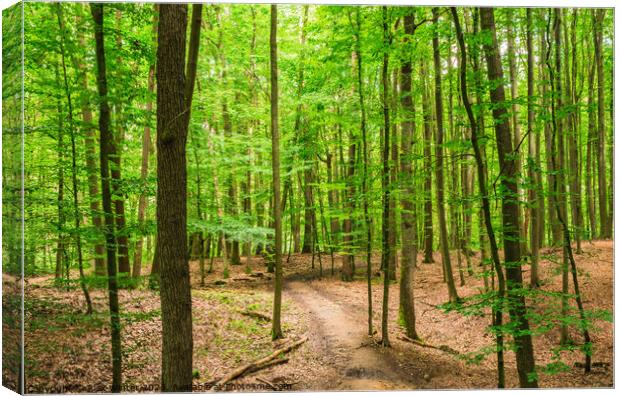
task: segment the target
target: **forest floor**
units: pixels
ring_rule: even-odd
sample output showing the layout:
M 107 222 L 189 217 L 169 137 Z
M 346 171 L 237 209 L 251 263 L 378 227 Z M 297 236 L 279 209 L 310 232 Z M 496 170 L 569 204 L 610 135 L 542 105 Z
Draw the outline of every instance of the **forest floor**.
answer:
M 373 257 L 373 327 L 379 334 L 368 337 L 366 284 L 363 259 L 357 258 L 357 275 L 353 282 L 341 282 L 339 275 L 340 259 L 335 260 L 335 275 L 331 275 L 330 255 L 322 255 L 323 277 L 319 278 L 319 262 L 311 269 L 311 255 L 294 255 L 284 264 L 285 278 L 282 318 L 285 340 L 271 342 L 269 320 L 247 315 L 251 312 L 271 316 L 273 275 L 266 273 L 262 257 L 253 257 L 252 263 L 229 267 L 230 277 L 222 280 L 222 262 L 216 259 L 213 272 L 206 276 L 205 285 L 201 287 L 198 262 L 191 262 L 195 390 L 205 391 L 218 379 L 240 366 L 270 354 L 279 347 L 307 335 L 308 341 L 286 355 L 288 362 L 241 377 L 230 390 L 271 390 L 271 385 L 283 390 L 479 389 L 496 387 L 495 355 L 489 352 L 477 363 L 468 362 L 465 357 L 493 346 L 493 338 L 486 330 L 490 321 L 489 316 L 467 316 L 453 311 L 447 313 L 437 306 L 447 301 L 447 289 L 441 278 L 440 254 L 435 254 L 435 264 L 423 264 L 419 255 L 414 284 L 418 334 L 428 345 L 443 346 L 443 350 L 424 347 L 403 340 L 404 331 L 398 324 L 398 283 L 390 285 L 389 326 L 390 348 L 380 347 L 382 280 L 377 274 L 380 256 Z M 105 392 L 110 390 L 111 368 L 106 289 L 98 288 L 91 291 L 95 314 L 84 316 L 84 299 L 77 284 L 68 288 L 55 286 L 51 275 L 27 278 L 25 307 L 26 393 L 62 392 Z M 157 292 L 141 287 L 120 290 L 123 354 L 123 385 L 125 391 L 158 391 L 161 366 L 161 314 Z M 583 358 L 579 351 L 559 351 L 567 371 L 554 374 L 540 373 L 540 387 L 613 387 L 613 324 L 599 316 L 592 319 L 595 329 L 591 331 L 594 348 L 592 373 L 585 374 L 579 364 Z M 583 253 L 576 256 L 585 308 L 613 312 L 613 241 L 583 243 Z M 542 291 L 561 291 L 561 273 L 557 270 L 562 251 L 545 249 L 541 262 Z M 543 366 L 552 363 L 559 338 L 559 328 L 534 337 L 537 365 Z M 465 273 L 466 285 L 457 287 L 461 297 L 479 294 L 483 284 L 481 277 Z M 518 386 L 514 353 L 506 352 L 506 378 L 508 387 Z M 547 299 L 532 312 L 539 314 L 558 308 L 553 301 Z M 571 338 L 581 343 L 579 331 L 571 327 Z M 458 285 L 458 270 L 454 251 L 453 264 Z M 475 255 L 472 260 L 476 272 L 480 272 Z M 5 290 L 11 280 L 3 276 Z M 529 280 L 529 271 L 525 267 L 524 278 Z

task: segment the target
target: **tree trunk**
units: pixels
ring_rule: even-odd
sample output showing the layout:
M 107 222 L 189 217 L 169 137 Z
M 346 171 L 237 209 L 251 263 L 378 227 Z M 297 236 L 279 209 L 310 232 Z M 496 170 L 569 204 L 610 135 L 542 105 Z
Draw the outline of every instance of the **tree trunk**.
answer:
M 186 195 L 187 189 L 186 156 L 185 152 L 190 108 L 186 94 L 185 65 L 187 14 L 187 5 L 173 4 L 161 4 L 159 16 L 157 58 L 157 175 L 158 179 L 157 208 L 157 259 L 160 263 L 160 291 L 162 318 L 162 391 L 167 392 L 191 391 L 192 383 L 192 327 L 190 281 L 187 251 L 187 206 Z
M 383 209 L 382 218 L 382 247 L 381 264 L 384 271 L 383 303 L 382 306 L 382 338 L 381 343 L 384 348 L 390 346 L 388 335 L 388 311 L 389 303 L 390 265 L 389 227 L 390 191 L 389 185 L 390 169 L 389 159 L 390 147 L 390 120 L 388 92 L 389 92 L 388 80 L 389 54 L 389 48 L 391 45 L 391 35 L 388 29 L 388 17 L 387 6 L 383 6 L 383 57 L 382 80 L 383 91 L 382 92 L 383 116 L 383 136 L 382 159 L 383 163 L 382 174 L 382 205 Z
M 539 132 L 534 132 L 535 125 L 534 100 L 534 68 L 533 57 L 534 59 L 532 36 L 532 21 L 531 8 L 526 8 L 526 20 L 527 25 L 526 29 L 527 53 L 527 90 L 528 94 L 527 113 L 528 153 L 528 170 L 529 182 L 532 186 L 528 191 L 528 196 L 530 211 L 530 255 L 531 263 L 530 286 L 535 288 L 539 286 L 538 264 L 539 256 L 539 223 L 538 192 L 542 190 L 542 186 L 538 184 L 540 177 L 540 165 L 537 161 L 536 152 Z
M 97 83 L 99 98 L 99 105 L 100 115 L 99 119 L 100 141 L 100 169 L 102 188 L 102 202 L 104 214 L 104 232 L 106 240 L 108 289 L 112 359 L 112 381 L 111 392 L 120 394 L 122 382 L 121 328 L 116 269 L 116 250 L 114 213 L 112 211 L 112 197 L 110 183 L 109 157 L 113 147 L 113 138 L 110 131 L 110 110 L 107 98 L 108 94 L 107 87 L 103 23 L 104 11 L 102 3 L 91 3 L 90 5 L 95 27 L 96 58 L 97 66 Z
M 507 286 L 511 319 L 514 323 L 515 328 L 518 332 L 514 337 L 516 345 L 517 368 L 521 387 L 534 388 L 538 386 L 536 378 L 529 376 L 535 372 L 534 354 L 526 311 L 525 299 L 521 293 L 522 285 L 521 258 L 521 248 L 519 240 L 519 211 L 517 198 L 518 190 L 516 179 L 516 167 L 509 121 L 506 112 L 506 108 L 501 105 L 505 103 L 502 66 L 497 42 L 494 15 L 492 8 L 480 8 L 481 24 L 482 29 L 491 32 L 492 41 L 483 43 L 486 57 L 488 80 L 496 83 L 490 89 L 491 102 L 494 104 L 492 113 L 495 121 L 495 130 L 498 155 L 502 174 L 501 181 L 504 194 L 502 198 L 502 220 L 504 240 L 504 251 L 506 264 Z
M 390 100 L 390 105 L 392 114 L 391 119 L 390 131 L 391 135 L 390 160 L 390 171 L 389 186 L 390 190 L 389 213 L 389 220 L 388 224 L 389 230 L 389 236 L 388 243 L 390 251 L 390 258 L 389 262 L 390 268 L 390 280 L 394 281 L 398 278 L 396 272 L 398 257 L 396 246 L 398 241 L 397 216 L 398 204 L 398 188 L 396 187 L 399 169 L 398 122 L 398 99 L 399 93 L 398 78 L 399 70 L 395 66 L 392 73 L 392 94 Z
M 572 57 L 571 68 L 566 67 L 567 81 L 567 89 L 568 105 L 571 111 L 568 117 L 568 121 L 570 125 L 568 139 L 568 148 L 569 166 L 568 170 L 571 213 L 574 231 L 574 237 L 576 244 L 576 254 L 582 253 L 581 242 L 583 224 L 583 220 L 581 204 L 581 188 L 578 145 L 578 139 L 580 127 L 578 117 L 578 113 L 575 109 L 581 107 L 577 97 L 576 60 L 576 31 L 577 16 L 578 9 L 574 9 L 571 27 L 571 37 Z M 568 27 L 565 27 L 566 45 L 566 57 L 567 63 L 569 58 L 568 55 L 569 46 L 568 35 Z
M 507 54 L 509 69 L 509 74 L 511 97 L 512 100 L 511 111 L 513 131 L 513 146 L 516 153 L 515 164 L 516 168 L 515 173 L 520 184 L 522 177 L 522 166 L 520 145 L 522 139 L 519 119 L 518 90 L 518 69 L 515 54 L 514 34 L 511 23 L 507 23 Z M 525 220 L 522 227 L 520 227 L 520 235 L 522 246 L 522 250 L 526 251 L 527 244 L 526 243 L 527 219 L 523 219 Z M 514 21 L 513 23 L 518 23 L 515 17 L 513 8 L 508 7 L 507 9 L 507 17 L 508 21 Z M 523 196 L 522 188 L 518 187 L 518 197 Z M 519 207 L 519 217 L 523 212 L 526 218 L 526 213 Z
M 147 124 L 144 128 L 142 139 L 141 168 L 140 178 L 142 183 L 143 190 L 140 194 L 138 204 L 138 216 L 137 220 L 139 229 L 143 229 L 146 215 L 147 199 L 145 190 L 147 182 L 149 159 L 149 155 L 151 143 L 150 130 L 150 125 L 147 120 Z M 142 259 L 143 254 L 142 251 L 144 237 L 139 235 L 136 242 L 134 254 L 134 259 L 132 271 L 132 275 L 135 279 L 141 275 Z M 148 81 L 148 90 L 149 94 L 153 94 L 155 87 L 155 65 L 151 64 L 149 68 Z M 154 4 L 155 10 L 153 18 L 153 41 L 156 42 L 157 24 L 157 10 L 158 6 Z M 153 107 L 150 98 L 146 104 L 146 111 L 149 118 Z
M 595 67 L 595 62 L 592 62 L 588 76 L 588 128 L 586 148 L 586 196 L 588 212 L 589 226 L 590 224 L 589 237 L 590 241 L 598 235 L 597 228 L 595 202 L 593 187 L 593 180 L 595 173 L 595 166 L 593 158 L 593 145 L 597 143 L 596 114 L 594 100 L 594 78 L 596 70 Z
M 498 278 L 498 292 L 497 297 L 501 303 L 505 296 L 506 287 L 503 270 L 500 263 L 499 252 L 492 223 L 489 199 L 486 185 L 487 181 L 484 159 L 478 140 L 478 132 L 480 126 L 474 117 L 467 90 L 467 61 L 465 42 L 457 12 L 455 7 L 450 7 L 455 26 L 461 55 L 460 62 L 460 84 L 462 101 L 466 110 L 471 130 L 471 141 L 475 156 L 479 190 L 482 202 L 481 211 L 484 217 L 484 222 L 489 239 L 493 264 Z M 496 333 L 498 388 L 505 388 L 504 348 L 504 336 L 502 328 L 503 318 L 502 310 L 492 307 L 492 323 L 496 328 Z M 479 70 L 478 57 L 478 44 L 473 44 L 474 70 L 477 74 Z M 477 33 L 478 12 L 474 16 L 474 32 Z M 481 239 L 481 255 L 484 255 L 484 243 Z M 485 276 L 485 288 L 489 287 Z M 479 225 L 482 226 L 482 220 Z
M 581 322 L 585 323 L 586 320 L 578 284 L 576 264 L 573 256 L 569 229 L 566 219 L 566 205 L 564 196 L 562 194 L 561 201 L 555 200 L 555 207 L 557 218 L 561 225 L 563 233 L 563 255 L 564 253 L 563 284 L 562 315 L 567 315 L 567 300 L 565 297 L 568 293 L 568 265 L 570 263 L 576 302 L 577 303 Z M 561 41 L 560 37 L 561 19 L 561 9 L 556 7 L 554 20 L 555 62 L 555 71 L 551 65 L 549 53 L 546 59 L 546 63 L 549 70 L 550 78 L 550 82 L 556 80 L 556 92 L 561 92 Z M 555 138 L 558 137 L 558 143 L 562 142 L 562 133 L 558 133 L 559 128 L 557 111 L 561 108 L 562 104 L 561 95 L 557 95 L 556 103 L 552 105 L 552 149 L 551 153 L 555 154 Z M 592 347 L 589 332 L 586 326 L 581 326 L 584 340 L 584 347 L 582 348 L 585 358 L 585 374 L 591 371 L 591 351 Z M 569 341 L 567 331 L 562 327 L 561 342 L 563 344 Z M 558 175 L 556 174 L 553 179 L 553 191 L 558 190 Z M 555 156 L 553 155 L 551 156 L 555 168 Z M 547 25 L 547 36 L 550 36 L 549 30 L 549 25 Z M 562 151 L 560 147 L 558 155 Z
M 85 282 L 83 266 L 83 260 L 81 236 L 81 217 L 79 209 L 78 192 L 76 149 L 75 138 L 75 130 L 73 114 L 73 107 L 70 89 L 67 75 L 67 71 L 65 55 L 65 30 L 61 3 L 57 3 L 57 16 L 61 38 L 60 43 L 61 61 L 62 65 L 64 85 L 68 108 L 68 117 L 70 133 L 71 147 L 71 160 L 73 199 L 73 204 L 75 227 L 75 234 L 77 254 L 80 285 L 86 301 L 86 313 L 91 314 L 93 310 L 90 295 Z
M 283 333 L 281 327 L 282 272 L 282 228 L 280 194 L 280 140 L 278 124 L 278 78 L 277 25 L 278 21 L 277 14 L 277 5 L 271 4 L 271 11 L 270 36 L 270 66 L 271 88 L 270 96 L 271 102 L 272 167 L 273 181 L 274 211 L 275 233 L 275 272 L 274 303 L 272 319 L 272 340 L 283 338 Z
M 114 199 L 116 230 L 116 238 L 118 253 L 118 273 L 130 275 L 130 267 L 128 245 L 128 237 L 126 228 L 125 209 L 125 200 L 122 191 L 121 156 L 124 139 L 124 131 L 120 105 L 114 106 L 117 123 L 117 133 L 113 135 L 113 140 L 111 144 L 109 156 L 111 163 L 110 169 L 112 178 L 111 182 L 112 192 Z M 116 40 L 119 54 L 122 40 L 120 35 L 121 11 L 117 8 L 115 15 L 117 22 L 117 32 L 119 32 Z M 122 62 L 121 58 L 117 57 L 116 62 Z
M 564 124 L 554 116 L 552 127 L 551 150 L 549 153 L 553 162 L 553 168 L 559 171 L 554 174 L 552 194 L 557 218 L 567 219 L 565 176 L 565 169 L 564 165 L 565 159 L 564 136 L 563 130 Z M 554 34 L 555 70 L 553 70 L 549 64 L 549 73 L 555 100 L 552 104 L 552 115 L 561 110 L 563 106 L 562 96 L 561 37 L 561 9 L 555 9 L 554 26 Z M 563 252 L 562 275 L 562 305 L 561 312 L 564 317 L 568 315 L 568 258 L 565 248 Z M 565 345 L 568 341 L 568 327 L 565 322 L 561 326 L 560 344 Z M 549 43 L 552 37 L 548 37 Z M 551 47 L 547 50 L 551 53 Z M 557 146 L 557 152 L 554 150 Z
M 90 101 L 87 96 L 81 103 L 81 112 L 84 125 L 84 142 L 85 148 L 86 166 L 88 173 L 88 186 L 89 194 L 90 214 L 94 228 L 101 232 L 102 224 L 102 219 L 100 213 L 100 202 L 97 171 L 96 156 L 96 131 L 93 124 L 93 117 L 90 105 Z M 105 253 L 104 241 L 100 239 L 95 246 L 94 252 L 95 274 L 99 276 L 105 276 L 106 272 Z M 84 91 L 88 91 L 88 77 L 84 65 L 80 63 L 78 59 L 74 57 L 75 68 L 82 72 L 82 87 Z M 78 40 L 81 46 L 86 47 L 86 42 L 83 35 L 80 31 L 78 34 Z
M 63 270 L 66 260 L 66 238 L 64 229 L 66 218 L 65 213 L 64 190 L 65 186 L 64 173 L 64 153 L 66 149 L 64 143 L 64 127 L 62 111 L 60 100 L 57 101 L 58 121 L 57 154 L 58 184 L 57 193 L 58 232 L 57 237 L 56 256 L 55 279 L 60 280 L 63 276 Z M 60 85 L 58 66 L 55 70 L 56 74 L 57 85 Z
M 459 300 L 455 285 L 449 252 L 449 248 L 444 201 L 443 147 L 443 101 L 441 77 L 441 66 L 438 31 L 435 28 L 432 41 L 433 43 L 433 51 L 435 78 L 435 95 L 436 117 L 437 128 L 436 145 L 436 183 L 438 214 L 440 226 L 440 243 L 442 251 L 442 261 L 446 277 L 446 281 L 448 289 L 449 299 L 452 302 Z M 436 28 L 438 24 L 439 12 L 437 8 L 433 8 L 433 22 Z
M 355 166 L 357 147 L 357 142 L 352 132 L 349 132 L 349 138 L 348 159 L 345 165 L 341 152 L 341 162 L 346 168 L 346 175 L 345 179 L 346 185 L 345 197 L 347 213 L 347 217 L 343 220 L 343 241 L 342 272 L 341 276 L 343 281 L 352 281 L 355 274 L 355 259 L 353 251 L 354 247 L 354 242 L 352 234 L 353 228 L 353 218 L 355 210 L 355 181 L 353 180 L 355 175 Z M 362 62 L 361 54 L 354 50 L 352 53 L 352 75 L 357 77 L 357 83 L 358 97 L 361 104 L 364 100 L 362 85 L 362 72 L 361 68 Z M 356 10 L 357 29 L 359 30 L 360 26 L 359 10 Z M 358 40 L 359 32 L 354 32 L 354 39 L 359 46 Z M 365 112 L 362 116 L 363 126 L 363 131 L 365 131 Z M 362 175 L 364 184 L 366 179 L 366 175 Z M 364 108 L 363 106 L 360 111 Z
M 593 15 L 595 60 L 597 76 L 597 93 L 598 111 L 597 115 L 598 123 L 597 161 L 598 165 L 598 192 L 599 200 L 600 238 L 611 238 L 611 228 L 608 221 L 607 206 L 607 192 L 606 171 L 605 148 L 605 113 L 604 76 L 602 40 L 602 25 L 605 14 L 605 9 L 592 10 Z
M 400 299 L 399 309 L 407 337 L 418 340 L 415 324 L 415 313 L 413 285 L 417 254 L 416 237 L 415 189 L 413 184 L 414 176 L 412 169 L 412 148 L 413 144 L 415 108 L 412 98 L 412 63 L 411 58 L 407 58 L 401 65 L 400 70 L 401 79 L 400 84 L 400 100 L 402 108 L 400 169 L 402 174 L 401 185 L 402 190 L 401 197 L 401 226 L 402 238 L 400 280 Z M 409 43 L 411 36 L 415 33 L 414 15 L 410 14 L 404 17 L 405 45 Z
M 362 157 L 363 165 L 362 188 L 364 215 L 364 219 L 366 231 L 366 271 L 367 291 L 368 335 L 373 336 L 373 324 L 372 319 L 373 315 L 372 292 L 372 285 L 371 281 L 372 275 L 372 264 L 371 257 L 372 249 L 371 220 L 369 212 L 368 191 L 368 176 L 369 155 L 367 133 L 366 117 L 365 98 L 363 90 L 363 77 L 361 45 L 361 38 L 360 34 L 361 28 L 361 21 L 359 9 L 356 9 L 356 29 L 354 35 L 355 42 L 354 61 L 354 69 L 356 70 L 358 99 L 360 108 L 360 128 L 362 135 Z M 354 162 L 350 162 L 350 166 L 354 168 Z M 354 183 L 349 179 L 352 184 Z
M 426 58 L 420 59 L 420 69 L 423 82 L 422 103 L 424 130 L 424 146 L 423 150 L 424 160 L 424 250 L 424 263 L 433 263 L 433 214 L 432 191 L 432 171 L 433 167 L 431 150 L 432 138 L 432 114 L 427 83 L 427 73 Z

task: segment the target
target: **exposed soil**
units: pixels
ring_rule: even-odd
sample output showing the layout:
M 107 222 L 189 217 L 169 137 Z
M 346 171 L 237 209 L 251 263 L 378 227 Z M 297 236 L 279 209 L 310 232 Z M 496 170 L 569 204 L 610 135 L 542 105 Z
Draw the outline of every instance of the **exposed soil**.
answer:
M 268 274 L 261 257 L 253 257 L 250 265 L 229 266 L 229 279 L 222 279 L 223 267 L 219 259 L 214 262 L 214 272 L 206 274 L 205 285 L 201 287 L 198 262 L 191 262 L 193 293 L 195 387 L 200 391 L 238 366 L 267 355 L 280 346 L 305 335 L 309 341 L 288 354 L 289 362 L 239 378 L 231 390 L 271 390 L 265 383 L 283 386 L 283 390 L 356 390 L 496 388 L 495 355 L 489 352 L 476 364 L 468 363 L 463 357 L 493 345 L 493 338 L 486 330 L 490 323 L 490 316 L 465 316 L 456 312 L 445 312 L 437 306 L 447 301 L 447 289 L 442 280 L 440 257 L 437 253 L 434 264 L 418 264 L 414 281 L 418 333 L 426 343 L 459 351 L 459 357 L 441 350 L 419 346 L 402 340 L 403 331 L 398 324 L 398 284 L 390 285 L 389 326 L 390 349 L 378 345 L 380 335 L 368 337 L 366 275 L 358 269 L 355 282 L 342 282 L 339 278 L 340 259 L 336 258 L 332 277 L 330 255 L 322 255 L 323 277 L 319 278 L 319 262 L 315 258 L 315 268 L 311 269 L 312 255 L 293 255 L 285 267 L 285 290 L 283 298 L 283 322 L 286 339 L 272 342 L 270 338 L 271 322 L 244 315 L 241 311 L 252 311 L 270 316 L 272 305 L 272 274 Z M 96 313 L 88 318 L 83 313 L 83 298 L 77 284 L 68 289 L 55 286 L 50 276 L 26 279 L 26 392 L 109 392 L 111 366 L 105 289 L 93 289 L 92 294 Z M 123 331 L 123 382 L 127 391 L 157 391 L 159 386 L 161 335 L 159 299 L 155 291 L 142 287 L 120 291 Z M 587 376 L 578 365 L 584 359 L 579 351 L 560 352 L 567 370 L 553 375 L 540 373 L 540 387 L 613 387 L 613 324 L 601 317 L 592 318 L 595 368 Z M 613 241 L 583 243 L 584 252 L 576 256 L 585 308 L 613 311 Z M 561 250 L 545 250 L 540 272 L 544 291 L 561 291 L 561 275 L 558 268 Z M 533 337 L 537 364 L 543 366 L 553 361 L 552 349 L 558 345 L 559 331 L 556 325 L 550 332 Z M 373 260 L 373 328 L 380 333 L 382 279 L 376 275 L 379 259 L 377 255 Z M 479 275 L 469 276 L 465 273 L 466 285 L 457 287 L 461 298 L 480 293 L 484 282 Z M 506 352 L 507 387 L 518 387 L 514 354 Z M 557 308 L 548 298 L 538 303 L 538 310 L 552 311 Z M 476 273 L 480 273 L 479 258 L 474 256 L 471 261 Z M 571 327 L 571 336 L 578 344 L 582 335 Z M 453 268 L 458 279 L 457 256 Z M 362 259 L 357 259 L 357 267 L 364 267 Z M 525 267 L 524 279 L 530 278 Z

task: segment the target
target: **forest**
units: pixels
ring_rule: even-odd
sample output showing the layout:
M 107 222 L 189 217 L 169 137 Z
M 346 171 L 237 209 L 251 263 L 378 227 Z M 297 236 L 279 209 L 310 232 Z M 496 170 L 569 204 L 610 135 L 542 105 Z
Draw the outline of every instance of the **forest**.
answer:
M 3 11 L 2 174 L 3 386 L 25 393 L 280 391 L 614 387 L 613 348 L 614 9 L 292 5 L 24 2 Z

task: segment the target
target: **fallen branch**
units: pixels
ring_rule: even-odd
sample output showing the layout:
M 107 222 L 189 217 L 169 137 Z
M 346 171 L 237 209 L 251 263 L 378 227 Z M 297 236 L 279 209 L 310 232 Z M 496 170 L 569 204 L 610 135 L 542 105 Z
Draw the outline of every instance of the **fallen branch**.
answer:
M 457 351 L 446 345 L 435 346 L 435 345 L 428 344 L 422 341 L 412 339 L 406 336 L 399 336 L 398 339 L 408 342 L 412 343 L 419 346 L 438 350 L 457 356 L 461 354 Z
M 244 310 L 246 311 L 237 311 L 242 315 L 243 315 L 267 321 L 271 321 L 271 318 L 267 315 L 257 312 L 250 311 Z
M 276 365 L 283 364 L 287 363 L 289 360 L 289 358 L 282 358 L 278 359 L 272 360 L 262 365 L 251 368 L 247 370 L 245 374 L 248 374 L 260 371 L 262 370 Z
M 252 372 L 257 371 L 256 368 L 259 367 L 264 366 L 268 363 L 279 357 L 280 355 L 288 352 L 306 342 L 308 339 L 307 337 L 303 337 L 303 338 L 275 351 L 271 354 L 265 357 L 253 362 L 240 367 L 234 370 L 216 383 L 212 390 L 217 390 L 227 383 L 251 371 Z

